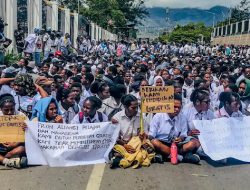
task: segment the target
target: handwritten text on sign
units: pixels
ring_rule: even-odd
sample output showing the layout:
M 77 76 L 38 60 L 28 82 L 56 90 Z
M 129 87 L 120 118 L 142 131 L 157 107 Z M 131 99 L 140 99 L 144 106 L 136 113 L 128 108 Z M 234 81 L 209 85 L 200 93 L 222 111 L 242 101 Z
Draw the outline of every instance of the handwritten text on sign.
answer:
M 42 123 L 29 122 L 29 127 L 26 134 L 26 150 L 29 162 L 29 164 L 34 165 L 64 166 L 70 166 L 101 163 L 104 163 L 107 158 L 108 154 L 113 147 L 115 143 L 119 133 L 119 126 L 115 126 L 109 123 L 104 123 L 78 124 L 64 124 Z
M 142 88 L 141 86 L 140 92 L 142 99 L 142 112 L 147 113 L 173 113 L 174 111 L 174 87 L 172 86 L 161 87 L 159 86 L 143 86 Z
M 24 134 L 22 127 L 26 118 L 23 116 L 17 115 L 9 116 L 5 115 L 7 116 L 0 116 L 0 143 L 13 142 L 24 142 L 25 137 Z

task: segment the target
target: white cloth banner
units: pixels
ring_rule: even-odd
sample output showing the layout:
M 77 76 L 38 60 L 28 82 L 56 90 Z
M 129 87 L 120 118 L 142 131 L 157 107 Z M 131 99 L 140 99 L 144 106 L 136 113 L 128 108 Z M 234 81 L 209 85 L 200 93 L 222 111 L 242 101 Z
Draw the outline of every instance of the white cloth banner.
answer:
M 48 165 L 52 167 L 74 166 L 91 164 L 104 163 L 108 160 L 108 155 L 111 150 L 115 144 L 119 134 L 120 128 L 118 125 L 113 125 L 107 122 L 105 123 L 75 124 L 62 124 L 48 123 L 32 122 L 28 122 L 28 128 L 26 132 L 25 138 L 26 150 L 29 165 Z
M 236 118 L 230 117 L 232 118 L 223 118 L 211 120 L 195 120 L 194 122 L 195 128 L 200 131 L 199 139 L 202 147 L 204 151 L 211 159 L 215 160 L 219 160 L 231 157 L 246 162 L 250 162 L 250 117 L 242 117 Z

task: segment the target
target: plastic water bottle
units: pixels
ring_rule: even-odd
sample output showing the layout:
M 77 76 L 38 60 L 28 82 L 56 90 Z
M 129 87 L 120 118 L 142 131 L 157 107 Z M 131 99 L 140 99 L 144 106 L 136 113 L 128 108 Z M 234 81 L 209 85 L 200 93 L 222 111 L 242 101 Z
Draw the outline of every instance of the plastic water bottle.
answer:
M 171 146 L 171 164 L 175 165 L 178 164 L 178 151 L 177 146 L 175 142 L 173 142 Z

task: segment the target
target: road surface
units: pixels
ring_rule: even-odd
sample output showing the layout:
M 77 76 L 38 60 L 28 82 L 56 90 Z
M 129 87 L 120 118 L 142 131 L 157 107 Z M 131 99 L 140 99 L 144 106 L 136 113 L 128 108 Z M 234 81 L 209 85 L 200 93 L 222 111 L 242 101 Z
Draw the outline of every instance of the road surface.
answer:
M 190 189 L 194 190 L 198 189 L 207 190 L 249 190 L 250 186 L 250 164 L 245 164 L 232 160 L 226 165 L 221 165 L 211 161 L 202 161 L 201 165 L 181 164 L 174 166 L 169 163 L 159 164 L 152 164 L 149 168 L 131 169 L 118 169 L 112 170 L 105 164 L 82 166 L 62 168 L 52 168 L 45 166 L 40 166 L 30 167 L 26 169 L 18 170 L 17 169 L 7 170 L 3 167 L 0 168 L 0 190 L 86 190 L 93 190 L 97 189 L 106 190 L 152 190 L 156 189 L 169 190 L 186 190 Z

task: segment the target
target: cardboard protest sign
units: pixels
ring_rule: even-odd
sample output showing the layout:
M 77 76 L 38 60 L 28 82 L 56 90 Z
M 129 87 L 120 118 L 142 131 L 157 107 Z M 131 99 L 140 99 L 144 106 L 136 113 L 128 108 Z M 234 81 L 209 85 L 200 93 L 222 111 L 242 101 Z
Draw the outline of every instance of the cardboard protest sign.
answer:
M 174 87 L 172 86 L 163 86 L 165 87 L 157 86 L 144 86 L 140 88 L 140 93 L 142 100 L 142 107 L 141 109 L 143 113 L 173 113 L 174 111 Z
M 211 120 L 193 120 L 196 129 L 200 130 L 199 140 L 204 151 L 211 159 L 216 160 L 220 160 L 231 157 L 246 162 L 250 162 L 250 130 L 249 126 L 250 120 L 250 116 L 246 117 L 242 117 L 234 118 L 235 117 L 227 118 L 223 118 Z
M 26 118 L 25 116 L 15 115 L 9 116 L 5 115 L 7 116 L 0 116 L 0 143 L 13 142 L 24 142 L 25 138 L 24 132 L 22 129 L 22 127 Z
M 28 128 L 25 135 L 26 135 L 26 151 L 29 165 L 48 165 L 52 167 L 59 167 L 72 166 L 92 164 L 105 163 L 105 161 L 108 161 L 108 155 L 114 146 L 118 137 L 120 129 L 120 125 L 114 125 L 110 123 L 106 122 L 100 123 L 78 124 L 64 124 L 48 123 L 32 122 L 28 122 Z

